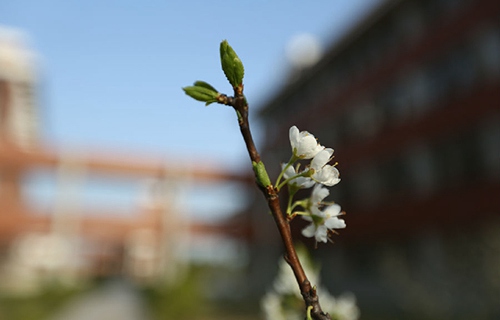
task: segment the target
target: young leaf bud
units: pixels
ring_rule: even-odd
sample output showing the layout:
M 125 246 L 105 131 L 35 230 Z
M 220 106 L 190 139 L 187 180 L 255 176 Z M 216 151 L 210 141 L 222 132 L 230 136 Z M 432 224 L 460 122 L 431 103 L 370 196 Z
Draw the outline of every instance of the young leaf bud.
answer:
M 253 168 L 256 178 L 258 184 L 263 187 L 267 187 L 271 185 L 271 182 L 263 162 L 262 161 L 258 162 L 253 161 L 252 164 Z
M 241 61 L 235 52 L 225 39 L 220 45 L 220 51 L 221 65 L 225 75 L 228 80 L 233 87 L 237 87 L 242 84 L 244 75 L 244 69 L 243 65 Z
M 195 82 L 195 85 L 182 88 L 186 94 L 194 99 L 199 101 L 206 102 L 206 106 L 212 103 L 219 101 L 218 100 L 219 93 L 214 89 L 210 86 L 213 89 L 210 89 L 206 87 L 198 85 L 197 86 Z

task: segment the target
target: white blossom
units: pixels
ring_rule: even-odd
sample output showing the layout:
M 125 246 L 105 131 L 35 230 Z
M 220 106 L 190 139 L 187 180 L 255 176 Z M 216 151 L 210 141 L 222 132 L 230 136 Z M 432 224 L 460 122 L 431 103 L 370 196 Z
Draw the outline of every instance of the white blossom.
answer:
M 282 259 L 279 263 L 278 273 L 273 283 L 273 287 L 263 296 L 260 303 L 265 320 L 300 320 L 304 319 L 304 305 L 300 291 L 293 272 L 288 264 Z M 345 293 L 337 297 L 332 296 L 327 289 L 320 285 L 319 269 L 314 267 L 313 263 L 308 257 L 306 252 L 299 247 L 297 253 L 303 264 L 304 271 L 308 276 L 311 283 L 317 287 L 318 293 L 323 311 L 329 313 L 333 319 L 344 320 L 358 320 L 360 312 L 356 304 L 356 297 L 351 293 Z
M 308 188 L 312 187 L 316 182 L 310 178 L 306 177 L 297 177 L 288 182 L 289 184 L 294 186 L 299 189 Z M 287 179 L 297 176 L 298 174 L 293 166 L 290 166 L 284 171 L 283 176 Z M 286 166 L 286 164 L 282 164 L 282 169 L 284 170 Z
M 319 207 L 319 206 L 322 202 L 329 194 L 329 190 L 321 185 L 322 184 L 317 184 L 313 189 L 309 200 L 311 205 L 314 206 Z
M 281 296 L 277 293 L 273 291 L 269 291 L 262 297 L 261 302 L 261 306 L 264 316 L 266 320 L 286 320 L 282 306 L 282 301 Z
M 341 215 L 341 207 L 337 204 L 333 204 L 329 206 L 327 206 L 324 210 L 320 210 L 317 206 L 312 206 L 310 209 L 311 216 L 303 216 L 304 219 L 312 222 L 307 227 L 302 230 L 302 234 L 306 237 L 314 237 L 317 242 L 328 242 L 328 230 L 346 228 L 345 220 L 337 218 Z
M 300 159 L 310 159 L 314 157 L 319 152 L 325 148 L 319 144 L 316 139 L 310 132 L 304 131 L 299 132 L 299 130 L 296 126 L 292 126 L 289 131 L 289 137 L 292 149 L 294 156 Z
M 326 290 L 321 290 L 321 287 L 318 291 L 321 296 L 321 304 L 323 311 L 327 312 L 331 315 L 333 319 L 346 320 L 355 320 L 359 319 L 360 311 L 356 304 L 356 299 L 353 293 L 342 293 L 339 297 L 335 298 Z
M 325 148 L 327 149 L 322 150 L 315 155 L 311 162 L 310 168 L 313 170 L 312 179 L 319 183 L 323 184 L 327 186 L 332 186 L 340 182 L 339 173 L 335 166 L 329 165 L 328 162 L 331 161 L 334 150 L 330 148 Z
M 303 297 L 301 296 L 300 290 L 292 270 L 286 261 L 282 259 L 279 264 L 278 274 L 273 283 L 273 290 L 282 295 L 293 295 L 299 298 Z M 311 283 L 319 283 L 319 274 L 305 256 L 299 252 L 299 257 L 302 263 L 303 270 L 308 276 Z

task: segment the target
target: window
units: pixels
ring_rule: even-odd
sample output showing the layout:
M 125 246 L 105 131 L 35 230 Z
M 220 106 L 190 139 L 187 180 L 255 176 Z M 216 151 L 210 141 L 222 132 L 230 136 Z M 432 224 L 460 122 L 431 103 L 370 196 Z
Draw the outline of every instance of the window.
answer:
M 352 178 L 352 191 L 356 197 L 356 201 L 364 206 L 370 206 L 374 205 L 381 200 L 384 191 L 383 188 L 382 179 L 380 175 L 380 171 L 375 166 L 371 165 L 369 166 L 364 166 L 356 170 Z
M 409 99 L 409 104 L 410 102 L 413 114 L 419 115 L 425 113 L 431 106 L 432 102 L 432 98 L 430 94 L 431 90 L 429 86 L 429 80 L 424 70 L 418 70 L 408 76 L 407 83 L 407 87 Z
M 385 191 L 387 195 L 391 194 L 398 193 L 406 189 L 410 186 L 410 176 L 406 166 L 404 160 L 397 157 L 383 163 L 380 169 L 382 174 L 384 187 Z
M 446 187 L 461 183 L 470 182 L 479 178 L 481 169 L 480 156 L 480 149 L 478 145 L 478 138 L 475 130 L 468 131 L 454 134 L 453 136 L 432 146 L 433 159 L 436 165 L 436 177 L 441 187 Z
M 473 46 L 480 66 L 481 72 L 487 79 L 500 77 L 500 27 L 496 26 L 480 31 L 475 37 Z
M 422 9 L 419 5 L 419 2 L 413 2 L 407 1 L 402 4 L 402 8 L 397 13 L 394 18 L 396 26 L 397 31 L 402 42 L 411 42 L 415 41 L 421 35 L 425 29 L 425 24 Z
M 359 138 L 365 138 L 373 136 L 377 133 L 380 128 L 382 124 L 380 111 L 376 108 L 374 104 L 368 102 L 364 102 L 353 107 L 351 112 L 349 115 L 349 132 L 353 135 Z
M 408 91 L 405 84 L 398 81 L 390 87 L 385 94 L 387 99 L 386 102 L 387 114 L 389 119 L 393 125 L 397 125 L 407 120 L 411 114 L 411 106 L 409 98 Z
M 486 120 L 480 127 L 478 136 L 481 161 L 486 171 L 483 173 L 487 178 L 500 179 L 500 114 L 497 115 Z
M 436 178 L 435 165 L 432 158 L 431 151 L 428 146 L 422 143 L 423 144 L 417 144 L 410 148 L 407 154 L 406 163 L 411 180 L 412 188 L 417 195 L 425 195 L 430 193 L 436 187 Z
M 451 83 L 453 91 L 457 92 L 461 92 L 465 89 L 469 89 L 477 82 L 478 74 L 478 67 L 475 61 L 474 56 L 468 48 L 460 47 L 455 50 L 451 51 L 449 56 L 447 58 L 447 62 L 446 62 L 449 74 L 448 78 Z

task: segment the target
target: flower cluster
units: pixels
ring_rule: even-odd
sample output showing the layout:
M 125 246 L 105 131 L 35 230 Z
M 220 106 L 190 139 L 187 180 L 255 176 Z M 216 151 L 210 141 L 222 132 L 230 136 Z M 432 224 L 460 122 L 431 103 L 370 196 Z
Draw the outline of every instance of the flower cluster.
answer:
M 292 271 L 284 260 L 280 260 L 278 273 L 274 281 L 272 287 L 261 299 L 261 306 L 265 319 L 274 320 L 301 320 L 305 318 L 302 313 L 303 307 L 303 302 L 301 298 L 301 294 L 296 282 Z M 356 304 L 356 299 L 354 295 L 350 293 L 344 293 L 337 298 L 331 295 L 325 287 L 317 285 L 317 289 L 322 295 L 321 303 L 324 311 L 329 313 L 332 319 L 347 320 L 355 320 L 359 318 L 359 310 Z M 304 249 L 299 247 L 298 254 L 303 264 L 304 269 L 310 277 L 309 280 L 316 284 L 320 284 L 319 269 L 314 267 L 312 262 Z
M 338 170 L 333 166 L 328 164 L 333 157 L 333 149 L 324 147 L 319 144 L 313 135 L 306 131 L 299 132 L 299 130 L 296 126 L 292 126 L 289 131 L 289 136 L 293 154 L 291 161 L 295 162 L 300 159 L 312 159 L 309 167 L 307 170 L 311 179 L 318 183 L 328 186 L 332 186 L 340 182 Z
M 309 208 L 310 215 L 303 215 L 303 219 L 312 222 L 306 228 L 302 230 L 302 234 L 307 237 L 315 237 L 317 242 L 327 242 L 328 238 L 328 232 L 329 230 L 345 228 L 346 226 L 344 219 L 337 218 L 342 214 L 341 207 L 337 204 L 333 204 L 327 205 L 320 209 L 323 204 L 322 200 L 329 195 L 329 190 L 320 185 L 316 185 L 313 190 L 310 200 L 311 204 Z M 318 200 L 314 203 L 312 199 Z
M 339 172 L 335 166 L 329 164 L 333 158 L 333 149 L 325 147 L 319 144 L 314 135 L 306 131 L 300 131 L 296 126 L 292 126 L 289 131 L 289 135 L 292 152 L 292 157 L 288 163 L 282 165 L 282 171 L 279 177 L 276 185 L 279 189 L 286 184 L 288 186 L 290 199 L 287 212 L 290 216 L 301 215 L 306 221 L 312 222 L 301 233 L 307 237 L 314 237 L 317 242 L 327 242 L 329 233 L 334 232 L 334 229 L 346 228 L 345 221 L 339 218 L 343 213 L 338 204 L 324 202 L 324 199 L 329 195 L 329 191 L 325 186 L 331 187 L 340 182 Z M 292 203 L 292 199 L 296 192 L 301 189 L 310 188 L 314 186 L 310 198 Z M 309 164 L 305 166 L 303 170 L 300 170 L 300 163 L 296 164 L 300 160 L 311 160 Z M 295 210 L 299 205 L 304 210 Z M 285 180 L 280 184 L 282 177 Z

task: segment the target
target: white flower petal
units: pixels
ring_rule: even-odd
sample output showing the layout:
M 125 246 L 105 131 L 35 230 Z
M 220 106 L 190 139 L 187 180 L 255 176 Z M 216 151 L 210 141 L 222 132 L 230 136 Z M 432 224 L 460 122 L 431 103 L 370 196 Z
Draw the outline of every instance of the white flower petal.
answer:
M 324 224 L 326 228 L 331 229 L 341 229 L 346 227 L 345 221 L 342 219 L 337 218 L 339 217 L 332 217 L 328 219 L 326 219 Z
M 335 310 L 335 314 L 339 315 L 340 318 L 348 320 L 358 320 L 360 312 L 356 304 L 356 300 L 355 296 L 351 293 L 344 293 L 338 297 L 336 306 Z
M 312 222 L 313 220 L 311 216 L 306 215 L 302 215 L 302 217 L 304 220 Z
M 326 148 L 317 153 L 314 157 L 311 162 L 311 168 L 316 169 L 314 170 L 319 170 L 330 161 L 331 157 L 333 154 L 333 149 L 329 148 Z
M 302 230 L 302 235 L 306 237 L 311 237 L 315 236 L 316 231 L 316 227 L 313 222 L 307 226 L 307 227 Z
M 296 295 L 300 298 L 300 291 L 295 280 L 292 269 L 289 266 L 284 260 L 281 260 L 279 264 L 279 271 L 278 276 L 273 283 L 273 287 L 276 292 L 281 295 L 285 295 L 292 294 Z
M 285 170 L 283 175 L 285 179 L 288 179 L 296 175 L 296 174 L 295 170 L 293 166 L 290 166 Z M 282 164 L 282 171 L 286 166 L 288 164 Z
M 324 212 L 320 210 L 318 206 L 312 206 L 308 209 L 310 209 L 311 215 L 316 216 L 322 218 L 326 218 L 325 214 Z
M 318 143 L 316 139 L 312 135 L 306 134 L 307 135 L 302 135 L 300 143 L 298 147 L 297 148 L 297 156 L 298 156 L 302 159 L 309 159 L 315 156 L 318 152 Z
M 339 173 L 338 169 L 335 167 L 330 165 L 326 165 L 319 170 L 315 170 L 314 174 L 312 176 L 313 179 L 319 183 L 323 184 L 327 186 L 332 186 L 340 182 Z
M 289 184 L 294 185 L 300 188 L 308 188 L 312 187 L 315 183 L 315 181 L 310 178 L 306 177 L 297 177 L 289 182 Z M 285 171 L 283 175 L 285 179 L 288 179 L 293 177 L 297 175 L 299 173 L 296 173 L 295 169 L 293 166 L 289 166 Z M 284 169 L 286 165 L 287 164 L 282 164 L 282 169 Z
M 316 241 L 321 242 L 325 242 L 325 244 L 328 240 L 328 230 L 326 226 L 322 225 L 319 225 L 316 230 L 315 237 Z
M 312 192 L 311 195 L 310 200 L 312 204 L 313 205 L 317 205 L 326 198 L 329 194 L 329 190 L 321 185 L 319 184 L 314 187 Z
M 281 302 L 282 304 L 281 297 L 278 293 L 273 292 L 269 292 L 261 299 L 261 307 L 263 311 L 266 320 L 284 320 L 286 319 L 283 313 L 284 313 L 282 309 Z
M 296 126 L 292 126 L 289 131 L 289 137 L 292 149 L 292 150 L 296 148 L 299 143 L 299 131 L 297 127 Z
M 301 159 L 310 159 L 314 157 L 318 153 L 325 148 L 319 144 L 313 135 L 306 131 L 299 132 L 299 130 L 296 126 L 292 126 L 289 131 L 290 143 L 295 156 Z
M 341 212 L 341 208 L 340 205 L 336 204 L 332 204 L 324 209 L 324 213 L 326 217 L 335 217 L 339 216 Z
M 303 177 L 298 177 L 292 181 L 292 183 L 295 182 L 297 186 L 301 187 L 299 188 L 305 188 L 303 189 L 309 188 L 315 185 L 316 183 L 315 181 L 309 178 Z

